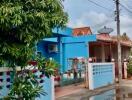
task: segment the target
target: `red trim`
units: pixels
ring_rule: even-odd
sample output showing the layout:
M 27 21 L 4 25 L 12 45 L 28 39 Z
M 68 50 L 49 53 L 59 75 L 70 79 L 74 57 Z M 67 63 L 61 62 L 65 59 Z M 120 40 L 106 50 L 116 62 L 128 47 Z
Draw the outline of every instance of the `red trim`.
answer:
M 39 70 L 35 69 L 31 71 L 33 72 L 34 73 L 35 73 Z
M 28 64 L 31 65 L 36 66 L 37 65 L 37 61 L 29 61 Z

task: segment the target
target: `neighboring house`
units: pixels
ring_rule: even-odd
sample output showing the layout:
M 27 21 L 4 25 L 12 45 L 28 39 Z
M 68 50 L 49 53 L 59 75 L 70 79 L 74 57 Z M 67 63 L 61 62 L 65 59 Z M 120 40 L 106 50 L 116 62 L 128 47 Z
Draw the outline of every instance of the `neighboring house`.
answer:
M 96 34 L 92 34 L 91 30 L 88 30 L 91 28 L 83 28 L 83 31 L 81 28 L 77 28 L 74 30 L 68 27 L 64 29 L 55 29 L 54 28 L 52 37 L 48 38 L 46 38 L 38 42 L 37 49 L 39 53 L 43 56 L 47 58 L 52 58 L 56 60 L 59 64 L 60 65 L 58 69 L 59 69 L 59 74 L 61 77 L 60 86 L 68 85 L 73 84 L 80 82 L 85 82 L 85 86 L 87 87 L 88 85 L 89 89 L 94 89 L 99 87 L 108 85 L 109 84 L 114 83 L 115 78 L 114 75 L 114 64 L 112 63 L 88 63 L 89 56 L 90 57 L 95 57 L 94 53 L 92 55 L 91 49 L 94 49 L 94 47 L 91 47 L 91 45 L 98 42 Z M 98 49 L 94 50 L 93 51 L 93 52 L 101 53 L 97 50 Z M 55 77 L 55 82 L 58 86 L 58 83 L 56 83 L 56 79 Z M 72 35 L 74 34 L 71 34 L 75 32 L 75 36 Z M 55 92 L 57 93 L 61 93 L 61 91 L 59 92 Z M 82 32 L 83 34 L 80 33 Z
M 74 36 L 89 35 L 92 35 L 92 31 L 91 31 L 90 27 L 82 27 L 80 28 L 74 28 L 73 30 Z
M 67 73 L 74 68 L 72 68 L 73 61 L 69 61 L 72 59 L 81 58 L 92 58 L 93 62 L 97 62 L 101 63 L 114 61 L 115 63 L 115 72 L 116 78 L 118 75 L 118 69 L 117 62 L 118 58 L 117 47 L 117 40 L 116 36 L 112 36 L 108 33 L 103 33 L 93 34 L 90 28 L 91 27 L 86 27 L 76 28 L 72 29 L 67 27 L 68 28 L 62 29 L 54 29 L 52 38 L 48 38 L 41 40 L 38 44 L 38 52 L 41 52 L 42 55 L 49 58 L 54 58 L 60 64 L 60 68 L 59 69 L 61 74 L 63 74 Z M 126 39 L 125 40 L 121 39 L 121 52 L 122 56 L 121 57 L 122 61 L 122 65 L 125 66 L 124 64 L 124 60 L 125 61 L 128 59 L 132 45 L 132 43 L 130 40 Z M 125 78 L 128 77 L 123 75 L 124 79 Z M 122 71 L 124 72 L 122 73 L 126 75 L 127 74 L 123 73 L 127 71 Z M 121 68 L 124 70 L 124 67 Z
M 117 38 L 116 36 L 112 36 L 108 33 L 100 33 L 98 34 L 97 35 L 97 41 L 95 42 L 90 42 L 89 45 L 89 57 L 91 57 L 94 62 L 111 62 L 113 59 L 115 62 L 116 66 L 115 70 L 116 68 L 116 76 L 118 75 L 118 71 L 117 62 L 118 58 L 117 45 Z M 121 54 L 122 64 L 124 64 L 123 62 L 128 59 L 131 49 L 132 45 L 132 41 L 128 39 L 125 40 L 121 39 Z M 88 27 L 82 27 L 84 28 L 79 28 L 78 32 L 77 31 L 76 29 L 78 28 L 73 29 L 76 31 L 73 31 L 73 35 L 76 36 L 76 33 L 81 32 L 83 33 L 82 35 L 92 34 L 91 29 Z M 84 34 L 83 32 L 84 30 L 86 34 Z M 124 72 L 123 70 L 123 75 L 124 73 Z M 126 78 L 125 75 L 124 78 Z M 124 70 L 124 66 L 123 69 Z
M 41 53 L 44 57 L 53 58 L 57 61 L 59 62 L 60 66 L 60 73 L 63 74 L 64 74 L 73 69 L 72 66 L 68 66 L 73 62 L 70 62 L 71 59 L 75 59 L 79 57 L 86 58 L 90 57 L 89 56 L 89 44 L 88 46 L 89 42 L 90 42 L 96 41 L 96 37 L 95 33 L 94 35 L 80 36 L 76 37 L 72 36 L 72 29 L 70 28 L 66 28 L 64 29 L 54 29 L 53 32 L 53 36 L 51 38 L 47 38 L 42 40 L 39 42 L 37 48 L 38 46 L 38 52 L 42 52 Z

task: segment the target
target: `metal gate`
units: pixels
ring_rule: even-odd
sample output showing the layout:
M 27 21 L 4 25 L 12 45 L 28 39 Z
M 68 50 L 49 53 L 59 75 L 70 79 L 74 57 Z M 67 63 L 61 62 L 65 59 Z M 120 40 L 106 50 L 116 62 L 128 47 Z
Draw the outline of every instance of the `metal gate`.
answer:
M 68 60 L 67 58 L 68 66 L 67 65 L 68 69 L 65 73 L 64 71 L 64 74 L 61 75 L 61 84 L 60 82 L 61 86 L 73 84 L 76 84 L 84 81 L 85 77 L 85 65 L 86 65 L 84 60 L 86 59 L 83 58 L 69 58 Z

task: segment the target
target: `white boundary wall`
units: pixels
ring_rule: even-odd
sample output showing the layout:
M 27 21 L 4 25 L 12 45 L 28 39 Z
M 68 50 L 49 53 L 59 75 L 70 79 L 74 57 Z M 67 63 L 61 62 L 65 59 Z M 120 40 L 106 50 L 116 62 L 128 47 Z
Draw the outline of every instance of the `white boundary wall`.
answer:
M 115 81 L 115 67 L 114 63 L 88 63 L 88 71 L 89 85 L 89 89 L 92 90 L 100 87 L 105 86 L 109 84 L 113 84 Z
M 50 78 L 49 79 L 44 77 L 44 87 L 43 87 L 45 91 L 48 95 L 44 96 L 39 97 L 41 98 L 36 98 L 36 100 L 55 100 L 55 96 L 54 81 L 54 76 L 53 76 Z M 12 68 L 4 67 L 0 67 L 0 72 L 4 72 L 4 75 L 2 76 L 0 76 L 0 78 L 4 80 L 4 83 L 2 84 L 2 81 L 0 84 L 1 85 L 4 85 L 3 87 L 4 87 L 1 91 L 0 89 L 0 94 L 1 92 L 5 95 L 3 96 L 7 95 L 8 91 L 9 91 L 6 87 L 7 84 L 10 84 L 6 82 L 6 77 L 7 79 L 6 72 L 14 70 Z M 20 67 L 16 67 L 18 68 L 15 70 L 20 71 L 21 70 Z M 40 74 L 39 70 L 38 72 L 38 76 Z M 2 98 L 1 95 L 0 98 Z

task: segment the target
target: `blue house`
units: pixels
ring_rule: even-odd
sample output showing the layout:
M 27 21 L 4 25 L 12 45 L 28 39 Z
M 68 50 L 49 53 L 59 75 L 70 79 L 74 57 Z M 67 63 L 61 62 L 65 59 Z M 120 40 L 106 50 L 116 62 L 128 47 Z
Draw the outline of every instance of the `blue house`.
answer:
M 72 36 L 72 29 L 70 28 L 66 28 L 64 29 L 55 29 L 54 28 L 52 37 L 43 39 L 44 40 L 39 41 L 37 48 L 38 52 L 42 54 L 42 56 L 55 59 L 60 65 L 59 69 L 61 74 L 61 75 L 65 75 L 68 71 L 73 69 L 74 65 L 71 64 L 74 63 L 69 61 L 69 60 L 77 58 L 89 58 L 89 42 L 93 42 L 96 41 L 96 35 L 93 35 L 77 36 L 78 37 Z M 112 63 L 91 63 L 91 64 L 89 63 L 88 71 L 89 75 L 88 76 L 90 89 L 94 89 L 99 87 L 107 85 L 109 83 L 114 83 L 114 64 Z M 47 94 L 46 96 L 41 96 L 40 98 L 36 98 L 36 100 L 54 100 L 55 96 L 54 91 L 54 77 L 49 78 L 45 77 L 43 77 L 44 83 L 39 84 L 42 86 L 43 86 L 44 90 Z M 10 87 L 12 83 L 11 82 L 7 82 L 7 78 L 11 78 L 11 76 L 6 74 L 8 73 L 6 72 L 12 71 L 8 68 L 1 68 L 0 71 L 4 74 L 1 74 L 1 79 L 3 79 L 3 84 L 1 81 L 1 86 L 3 86 L 3 87 L 0 91 L 1 97 L 0 95 L 0 99 L 7 95 L 9 91 L 9 87 Z M 36 75 L 40 76 L 41 72 L 37 71 Z M 70 75 L 71 77 L 73 76 L 71 75 Z M 79 63 L 78 64 L 79 66 Z
M 62 29 L 57 29 L 57 28 L 53 30 L 53 34 L 51 38 L 46 38 L 42 40 L 39 42 L 37 47 L 38 51 L 39 52 L 43 55 L 42 56 L 55 59 L 60 65 L 60 72 L 63 73 L 64 73 L 71 69 L 71 66 L 68 66 L 68 59 L 76 58 L 79 57 L 88 58 L 89 56 L 89 42 L 96 41 L 96 35 L 91 35 L 83 36 L 73 37 L 72 34 L 72 29 L 67 27 L 68 28 Z

